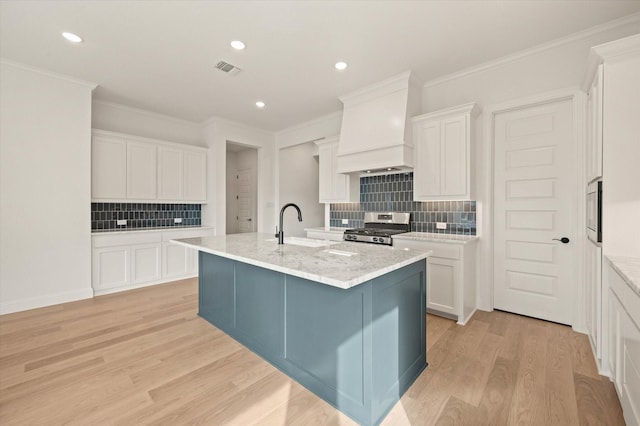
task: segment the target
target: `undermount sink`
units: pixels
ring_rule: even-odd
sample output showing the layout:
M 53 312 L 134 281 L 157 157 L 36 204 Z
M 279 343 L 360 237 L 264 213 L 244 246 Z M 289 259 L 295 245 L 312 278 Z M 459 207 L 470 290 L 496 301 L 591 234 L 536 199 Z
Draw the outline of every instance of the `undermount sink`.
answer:
M 288 244 L 309 247 L 321 247 L 333 245 L 339 243 L 339 242 L 323 240 L 314 239 L 297 237 L 284 237 L 284 243 Z M 277 238 L 265 240 L 268 242 L 277 242 Z

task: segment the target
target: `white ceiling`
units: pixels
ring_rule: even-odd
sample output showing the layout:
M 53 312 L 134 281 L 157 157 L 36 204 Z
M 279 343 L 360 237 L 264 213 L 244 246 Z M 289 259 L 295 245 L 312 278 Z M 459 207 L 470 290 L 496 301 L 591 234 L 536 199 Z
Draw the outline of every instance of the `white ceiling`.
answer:
M 518 0 L 488 1 L 67 1 L 2 1 L 0 5 L 0 53 L 2 57 L 100 84 L 94 93 L 96 98 L 197 122 L 218 116 L 267 130 L 278 130 L 340 110 L 342 106 L 338 96 L 410 69 L 423 82 L 562 37 L 596 25 L 640 11 L 640 1 Z M 232 77 L 215 69 L 214 65 L 222 59 L 242 68 L 242 73 Z M 75 32 L 86 40 L 81 45 L 72 45 L 60 36 L 61 31 Z M 233 39 L 241 39 L 248 47 L 243 51 L 234 51 L 228 44 Z M 350 64 L 346 71 L 338 72 L 332 67 L 340 59 Z M 259 98 L 268 104 L 263 111 L 253 105 Z

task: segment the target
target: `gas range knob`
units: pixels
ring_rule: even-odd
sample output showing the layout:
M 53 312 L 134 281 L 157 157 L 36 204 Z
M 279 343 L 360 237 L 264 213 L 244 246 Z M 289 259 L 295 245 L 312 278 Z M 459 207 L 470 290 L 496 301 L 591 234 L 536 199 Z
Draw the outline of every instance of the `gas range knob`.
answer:
M 373 237 L 372 240 L 374 242 L 378 242 L 378 238 L 377 237 Z

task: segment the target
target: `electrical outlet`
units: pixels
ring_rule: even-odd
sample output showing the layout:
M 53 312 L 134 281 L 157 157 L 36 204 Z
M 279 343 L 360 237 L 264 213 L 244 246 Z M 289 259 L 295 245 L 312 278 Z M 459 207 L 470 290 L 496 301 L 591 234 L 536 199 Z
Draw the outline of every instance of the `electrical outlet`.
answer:
M 182 223 L 182 218 L 174 218 L 174 224 L 177 224 Z
M 117 220 L 116 223 L 117 226 L 126 226 L 127 224 L 127 220 Z
M 437 222 L 436 225 L 436 229 L 447 229 L 447 223 L 439 222 Z
M 348 219 L 342 219 L 342 224 L 344 225 L 348 225 Z

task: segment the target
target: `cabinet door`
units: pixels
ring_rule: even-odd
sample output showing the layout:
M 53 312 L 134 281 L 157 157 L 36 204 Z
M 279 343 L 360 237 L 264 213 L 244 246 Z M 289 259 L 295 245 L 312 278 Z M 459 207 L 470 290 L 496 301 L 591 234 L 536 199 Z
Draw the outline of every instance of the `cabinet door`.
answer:
M 468 192 L 468 184 L 469 162 L 466 116 L 457 116 L 442 121 L 440 131 L 441 153 L 441 180 L 440 185 L 441 195 L 449 197 L 464 197 Z
M 608 343 L 607 348 L 609 363 L 609 368 L 611 373 L 611 377 L 618 390 L 620 394 L 619 383 L 620 385 L 620 378 L 618 368 L 620 364 L 619 356 L 620 354 L 620 342 L 621 312 L 622 308 L 614 292 L 610 290 L 609 297 L 609 305 L 608 334 Z
M 152 281 L 159 280 L 161 277 L 160 268 L 161 260 L 160 253 L 162 244 L 156 243 L 154 244 L 140 245 L 131 247 L 131 280 L 132 284 L 142 283 Z
M 97 199 L 125 199 L 127 188 L 127 154 L 126 141 L 115 137 L 93 136 L 92 143 L 92 153 L 91 170 L 92 180 L 91 184 L 92 190 L 92 198 Z
M 157 171 L 156 146 L 151 144 L 129 141 L 127 144 L 127 198 L 132 199 L 148 200 L 157 199 Z
M 602 130 L 603 116 L 603 65 L 600 64 L 591 86 L 588 97 L 587 112 L 588 125 L 587 132 L 586 164 L 587 176 L 587 181 L 590 181 L 598 177 L 602 176 L 602 154 L 603 134 Z
M 416 153 L 414 175 L 414 199 L 419 200 L 428 199 L 440 196 L 441 168 L 440 137 L 440 121 L 433 121 L 419 125 L 417 130 L 418 136 L 415 146 Z
M 123 247 L 117 247 L 97 248 L 93 250 L 93 255 L 92 282 L 95 290 L 100 290 L 130 285 L 129 265 L 130 253 L 129 247 Z
M 171 243 L 162 243 L 163 253 L 162 263 L 163 267 L 163 278 L 181 277 L 189 274 L 192 267 L 190 260 L 192 263 L 192 256 L 189 252 L 191 250 L 183 246 Z
M 207 160 L 205 152 L 192 152 L 186 151 L 184 154 L 184 199 L 188 201 L 201 201 L 206 202 L 207 196 L 207 186 L 206 182 L 207 176 Z
M 177 149 L 165 147 L 158 147 L 158 198 L 165 200 L 182 200 L 183 196 L 183 186 L 184 176 L 183 167 L 184 163 L 183 156 L 183 151 Z
M 427 308 L 454 315 L 458 315 L 456 303 L 455 304 L 456 283 L 459 273 L 459 261 L 434 257 L 428 257 L 427 274 L 428 274 L 427 287 Z
M 622 371 L 620 373 L 621 393 L 620 397 L 624 415 L 627 425 L 640 424 L 640 330 L 630 317 L 626 311 L 624 311 L 621 319 L 622 323 L 621 329 L 622 337 L 621 342 L 620 367 Z

